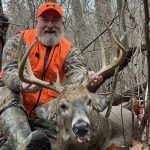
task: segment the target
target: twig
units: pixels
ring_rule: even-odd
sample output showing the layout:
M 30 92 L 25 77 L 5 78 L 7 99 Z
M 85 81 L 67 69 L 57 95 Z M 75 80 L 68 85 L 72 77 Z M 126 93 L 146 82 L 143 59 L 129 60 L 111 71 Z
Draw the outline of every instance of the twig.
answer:
M 103 34 L 108 30 L 106 28 L 105 30 L 101 32 L 98 36 L 89 43 L 85 48 L 81 49 L 82 54 L 93 42 L 94 42 Z M 118 15 L 114 17 L 109 25 L 110 26 L 113 24 L 114 20 L 118 18 Z
M 110 95 L 111 101 L 108 107 L 105 117 L 108 118 L 110 115 L 111 110 L 113 102 L 113 100 L 115 93 L 117 82 L 117 80 L 119 72 L 119 67 L 117 67 L 115 71 L 113 82 L 111 93 L 111 97 Z
M 22 25 L 13 23 L 4 21 L 0 21 L 0 23 L 4 23 L 13 25 L 25 27 Z

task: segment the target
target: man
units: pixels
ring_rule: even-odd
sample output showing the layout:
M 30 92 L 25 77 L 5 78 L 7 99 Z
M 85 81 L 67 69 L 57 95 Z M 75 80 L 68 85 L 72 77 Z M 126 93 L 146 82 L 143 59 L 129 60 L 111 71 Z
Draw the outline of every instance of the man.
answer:
M 36 107 L 46 103 L 58 97 L 58 94 L 51 90 L 46 89 L 42 89 L 35 85 L 31 85 L 23 82 L 19 80 L 18 73 L 18 53 L 17 49 L 18 41 L 20 34 L 19 34 L 9 39 L 4 48 L 3 59 L 3 79 L 6 86 L 1 89 L 3 95 L 0 102 L 1 107 L 0 109 L 1 113 L 2 131 L 7 139 L 9 144 L 12 149 L 21 150 L 50 150 L 50 143 L 45 133 L 41 130 L 31 131 L 30 126 L 27 119 L 27 115 L 32 114 L 32 112 Z M 71 43 L 63 37 L 63 13 L 61 8 L 58 4 L 49 2 L 50 3 L 45 3 L 40 6 L 37 13 L 36 24 L 36 29 L 24 31 L 24 41 L 23 45 L 24 49 L 29 46 L 30 46 L 33 41 L 37 40 L 36 44 L 33 48 L 29 56 L 33 72 L 37 78 L 49 82 L 56 82 L 56 71 L 58 71 L 60 75 L 60 79 L 61 83 L 65 84 L 69 84 L 77 82 L 83 79 L 83 72 L 85 72 L 86 68 L 83 58 L 80 53 L 79 49 L 73 47 Z M 94 72 L 89 72 L 89 78 L 92 78 L 89 88 L 94 87 L 102 82 L 102 77 L 96 76 Z

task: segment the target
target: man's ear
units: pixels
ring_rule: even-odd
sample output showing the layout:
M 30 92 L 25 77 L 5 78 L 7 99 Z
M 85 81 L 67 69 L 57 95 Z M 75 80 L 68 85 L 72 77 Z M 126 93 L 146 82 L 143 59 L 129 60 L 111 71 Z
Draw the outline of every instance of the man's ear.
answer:
M 62 23 L 63 27 L 65 23 L 65 18 L 63 16 L 62 18 Z

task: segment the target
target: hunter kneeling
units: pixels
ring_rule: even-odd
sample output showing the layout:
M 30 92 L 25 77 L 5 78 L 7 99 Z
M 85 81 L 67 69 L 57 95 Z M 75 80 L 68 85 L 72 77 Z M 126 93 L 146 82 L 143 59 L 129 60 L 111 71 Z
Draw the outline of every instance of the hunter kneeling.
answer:
M 5 45 L 3 52 L 2 68 L 3 74 L 3 81 L 5 82 L 5 86 L 0 88 L 0 112 L 1 126 L 2 132 L 6 140 L 1 143 L 2 147 L 0 149 L 3 150 L 9 149 L 10 150 L 51 150 L 51 144 L 48 137 L 43 130 L 46 125 L 40 125 L 41 121 L 38 122 L 38 119 L 33 119 L 34 121 L 29 122 L 30 118 L 32 118 L 32 113 L 36 107 L 40 106 L 47 103 L 52 100 L 56 99 L 59 95 L 58 93 L 50 89 L 42 88 L 37 85 L 30 83 L 26 83 L 20 80 L 18 76 L 18 60 L 19 50 L 22 46 L 24 50 L 25 50 L 35 41 L 36 41 L 29 56 L 30 61 L 32 70 L 34 75 L 39 79 L 45 81 L 49 83 L 55 83 L 57 76 L 57 69 L 60 76 L 60 82 L 63 84 L 70 84 L 78 82 L 83 80 L 84 73 L 87 69 L 83 57 L 82 57 L 79 49 L 73 47 L 72 43 L 63 37 L 63 12 L 61 8 L 58 4 L 49 2 L 50 3 L 45 3 L 40 6 L 37 12 L 36 23 L 36 28 L 34 29 L 22 31 L 9 39 Z M 93 72 L 89 72 L 89 78 L 91 78 L 89 85 L 88 84 L 89 89 L 95 87 L 103 81 L 102 77 L 97 75 Z M 23 41 L 20 47 L 19 41 L 21 34 L 23 37 Z M 35 130 L 37 124 L 39 130 Z M 39 129 L 42 127 L 43 129 Z M 24 75 L 28 76 L 27 74 Z

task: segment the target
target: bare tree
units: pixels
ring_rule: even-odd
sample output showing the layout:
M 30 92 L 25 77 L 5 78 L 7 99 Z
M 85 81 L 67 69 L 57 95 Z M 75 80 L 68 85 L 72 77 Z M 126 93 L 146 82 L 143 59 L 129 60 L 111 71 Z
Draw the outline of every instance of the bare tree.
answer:
M 119 29 L 121 33 L 120 32 L 120 36 L 122 32 L 126 32 L 127 31 L 126 26 L 126 22 L 124 12 L 125 8 L 127 4 L 126 0 L 117 0 L 117 8 L 119 17 L 119 21 L 122 26 L 121 25 L 121 29 Z M 125 47 L 128 48 L 128 41 L 127 36 L 126 36 L 123 42 Z
M 45 0 L 45 2 L 52 2 L 57 3 L 57 0 Z
M 8 19 L 4 13 L 3 12 L 2 4 L 1 0 L 0 1 L 0 71 L 2 68 L 1 69 L 2 61 L 2 57 L 3 49 L 6 39 L 6 34 L 8 27 Z
M 80 1 L 81 0 L 72 0 L 71 4 L 72 6 L 73 15 L 75 20 L 76 35 L 74 36 L 76 36 L 77 46 L 81 47 L 82 49 L 86 44 L 86 37 L 85 39 L 86 35 L 86 29 L 87 31 L 86 25 L 84 19 L 82 8 Z
M 30 16 L 29 20 L 31 17 L 32 21 L 33 27 L 34 28 L 35 17 L 35 13 L 36 9 L 33 1 L 31 0 L 27 0 L 27 2 L 30 12 Z

